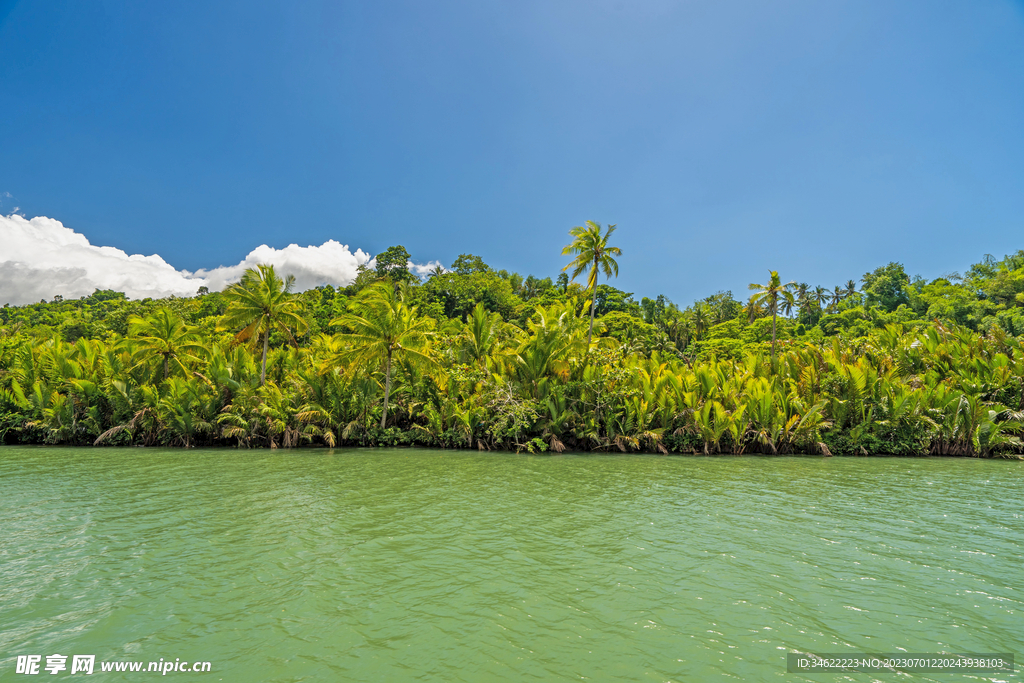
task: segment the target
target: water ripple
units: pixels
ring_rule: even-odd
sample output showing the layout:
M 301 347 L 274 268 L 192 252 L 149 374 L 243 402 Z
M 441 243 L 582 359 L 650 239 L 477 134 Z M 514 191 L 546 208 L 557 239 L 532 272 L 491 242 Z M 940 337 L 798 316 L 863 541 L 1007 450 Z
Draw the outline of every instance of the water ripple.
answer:
M 270 452 L 20 448 L 0 448 L 0 653 L 0 679 L 12 674 L 15 654 L 92 653 L 100 660 L 209 659 L 217 679 L 236 681 L 515 681 L 853 680 L 848 676 L 785 674 L 786 651 L 1024 652 L 1022 464 L 950 459 L 691 458 L 588 456 L 544 457 L 400 450 Z M 908 680 L 943 680 L 939 674 L 914 674 Z

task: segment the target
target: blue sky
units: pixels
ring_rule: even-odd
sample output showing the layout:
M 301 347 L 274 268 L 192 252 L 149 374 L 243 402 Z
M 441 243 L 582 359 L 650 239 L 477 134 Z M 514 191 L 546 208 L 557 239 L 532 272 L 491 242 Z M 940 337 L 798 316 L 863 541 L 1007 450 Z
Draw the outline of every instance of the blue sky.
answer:
M 55 217 L 96 244 L 161 256 L 176 267 L 193 270 L 238 262 L 256 246 L 319 245 L 330 238 L 372 254 L 401 242 L 418 262 L 450 263 L 461 252 L 479 253 L 492 267 L 555 276 L 569 229 L 588 219 L 619 225 L 620 276 L 612 285 L 643 295 L 665 294 L 683 304 L 723 288 L 745 297 L 746 284 L 777 268 L 783 278 L 832 286 L 894 259 L 928 278 L 963 269 L 986 253 L 1001 255 L 1024 247 L 1024 3 L 1003 1 L 707 2 L 529 2 L 61 2 L 0 0 L 0 213 Z

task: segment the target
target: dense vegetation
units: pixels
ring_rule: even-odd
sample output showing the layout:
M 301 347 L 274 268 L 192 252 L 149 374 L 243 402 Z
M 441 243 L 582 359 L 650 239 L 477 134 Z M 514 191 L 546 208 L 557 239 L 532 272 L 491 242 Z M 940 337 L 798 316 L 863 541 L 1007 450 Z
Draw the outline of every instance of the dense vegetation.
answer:
M 420 283 L 408 270 L 409 255 L 401 246 L 387 249 L 346 288 L 322 287 L 297 294 L 269 265 L 248 272 L 241 282 L 220 293 L 201 292 L 194 298 L 130 301 L 121 293 L 100 290 L 88 297 L 0 309 L 0 433 L 4 443 L 285 447 L 305 445 L 419 445 L 538 451 L 587 450 L 698 453 L 940 454 L 1018 457 L 1024 412 L 1024 252 L 974 265 L 966 275 L 913 280 L 894 262 L 832 289 L 782 281 L 774 271 L 745 303 L 722 291 L 682 309 L 664 297 L 636 299 L 597 279 L 617 274 L 610 231 L 590 222 L 572 232 L 569 271 L 587 278 L 582 286 L 563 273 L 555 280 L 492 270 L 477 256 L 466 254 Z

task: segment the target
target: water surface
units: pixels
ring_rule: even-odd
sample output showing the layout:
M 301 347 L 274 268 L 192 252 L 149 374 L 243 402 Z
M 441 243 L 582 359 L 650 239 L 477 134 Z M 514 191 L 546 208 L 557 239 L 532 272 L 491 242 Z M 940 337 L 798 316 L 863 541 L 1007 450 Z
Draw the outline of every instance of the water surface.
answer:
M 263 451 L 0 447 L 0 680 L 13 680 L 16 654 L 95 654 L 98 660 L 209 660 L 211 674 L 168 674 L 176 680 L 273 681 L 786 681 L 895 680 L 895 676 L 785 674 L 786 652 L 1013 652 L 1024 658 L 1024 463 L 959 459 L 820 458 L 726 458 L 572 455 L 554 457 L 416 450 Z M 101 680 L 139 680 L 153 675 L 106 673 Z M 899 680 L 953 680 L 951 675 L 913 674 Z M 956 676 L 968 680 L 1006 680 L 1017 676 Z

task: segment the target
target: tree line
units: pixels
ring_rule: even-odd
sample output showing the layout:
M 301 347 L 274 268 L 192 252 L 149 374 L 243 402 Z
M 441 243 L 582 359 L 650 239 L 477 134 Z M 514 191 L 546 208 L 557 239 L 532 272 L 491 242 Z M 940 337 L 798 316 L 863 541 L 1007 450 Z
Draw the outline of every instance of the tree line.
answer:
M 367 445 L 412 445 L 489 450 L 696 453 L 934 454 L 1019 457 L 1024 421 L 1024 317 L 1024 251 L 1000 260 L 988 257 L 967 272 L 926 281 L 910 277 L 894 262 L 833 288 L 784 281 L 774 270 L 742 302 L 721 291 L 682 309 L 663 296 L 638 300 L 606 283 L 618 274 L 614 229 L 590 221 L 571 230 L 567 265 L 555 279 L 492 270 L 479 256 L 465 254 L 421 281 L 410 272 L 410 254 L 399 245 L 382 252 L 346 287 L 294 292 L 294 280 L 265 264 L 251 270 L 224 291 L 183 298 L 131 301 L 119 292 L 99 291 L 82 299 L 0 308 L 0 436 L 4 443 L 272 447 Z

